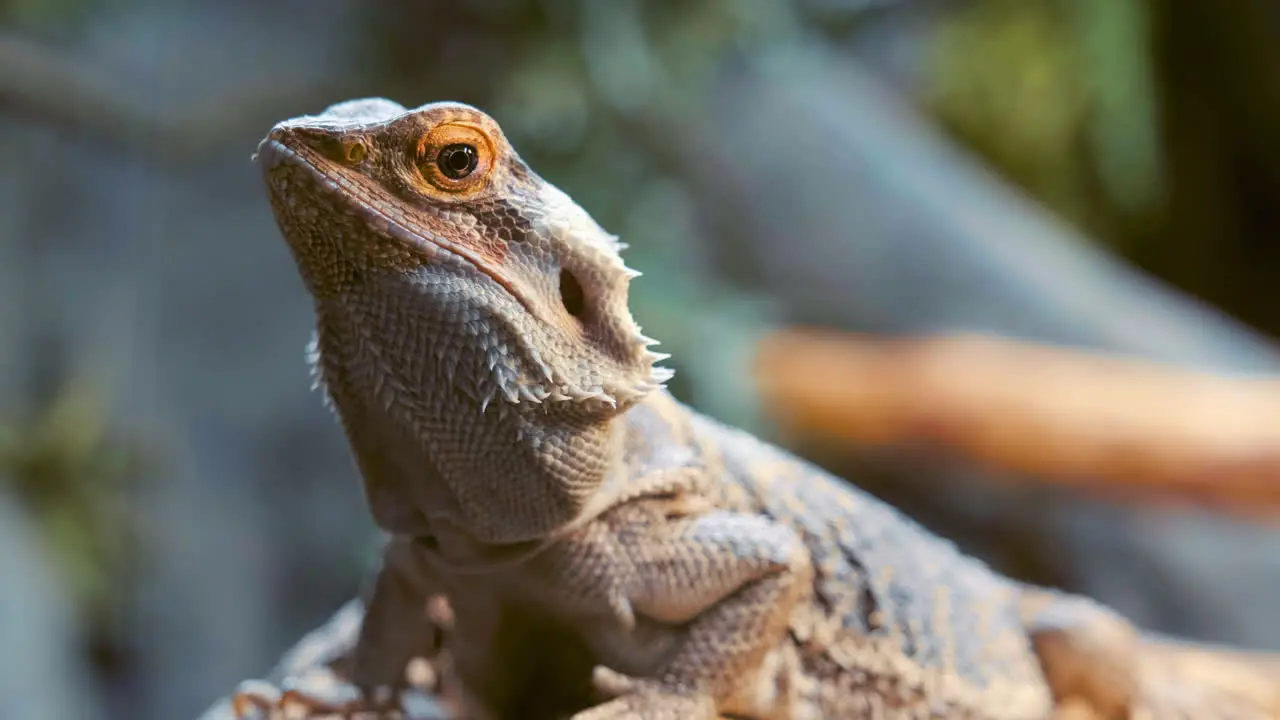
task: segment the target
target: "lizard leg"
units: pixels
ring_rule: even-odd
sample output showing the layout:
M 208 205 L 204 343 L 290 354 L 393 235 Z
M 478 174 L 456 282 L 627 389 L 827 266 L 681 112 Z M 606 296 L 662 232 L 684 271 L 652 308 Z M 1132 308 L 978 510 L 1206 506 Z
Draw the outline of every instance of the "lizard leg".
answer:
M 429 611 L 428 604 L 441 590 L 421 557 L 413 540 L 405 537 L 394 537 L 386 548 L 382 570 L 378 574 L 352 658 L 352 682 L 367 695 L 401 690 L 407 682 L 406 671 L 413 660 L 419 657 L 433 657 L 440 651 L 443 641 L 440 613 Z
M 652 674 L 634 679 L 620 696 L 574 716 L 574 720 L 620 720 L 627 717 L 660 720 L 710 720 L 722 712 L 751 709 L 754 696 L 751 680 L 767 653 L 783 641 L 793 608 L 811 586 L 813 569 L 806 548 L 795 531 L 759 516 L 716 511 L 681 517 L 669 506 L 660 522 L 645 522 L 612 530 L 617 553 L 630 561 L 618 588 L 637 614 L 662 623 L 683 626 L 682 639 Z M 661 503 L 648 509 L 664 512 Z
M 1139 637 L 1136 629 L 1121 616 L 1089 599 L 1065 595 L 1042 589 L 1032 589 L 1025 592 L 1022 603 L 1023 621 L 1054 699 L 1056 718 L 1088 717 L 1100 720 L 1118 720 L 1130 717 L 1138 702 L 1139 684 Z
M 344 657 L 331 659 L 335 665 L 347 665 L 349 681 L 325 665 L 288 673 L 278 688 L 256 681 L 245 684 L 237 691 L 233 703 L 237 717 L 244 718 L 283 712 L 290 718 L 301 718 L 374 712 L 393 717 L 404 715 L 402 692 L 412 685 L 434 684 L 435 678 L 413 678 L 423 663 L 414 660 L 435 657 L 442 643 L 439 614 L 427 611 L 434 587 L 423 563 L 415 555 L 413 540 L 395 536 L 388 545 L 353 647 L 348 648 Z

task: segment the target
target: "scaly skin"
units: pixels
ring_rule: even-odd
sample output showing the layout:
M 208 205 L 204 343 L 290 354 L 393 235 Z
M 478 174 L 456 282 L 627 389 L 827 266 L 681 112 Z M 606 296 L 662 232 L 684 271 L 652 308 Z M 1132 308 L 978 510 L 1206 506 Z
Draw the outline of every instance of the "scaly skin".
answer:
M 272 205 L 316 308 L 315 367 L 351 443 L 374 519 L 393 536 L 351 659 L 353 684 L 365 695 L 344 709 L 371 708 L 436 633 L 423 608 L 428 595 L 447 595 L 454 613 L 446 644 L 470 717 L 695 720 L 726 716 L 776 720 L 859 717 L 1027 719 L 1052 717 L 1280 717 L 1280 699 L 1266 696 L 1280 681 L 1250 689 L 1215 677 L 1163 685 L 1162 673 L 1196 672 L 1197 662 L 1174 668 L 1174 650 L 1153 650 L 1124 619 L 1088 600 L 1023 586 L 996 574 L 878 501 L 781 450 L 710 420 L 675 402 L 661 387 L 669 375 L 629 314 L 623 248 L 570 199 L 527 168 L 489 117 L 463 104 L 439 103 L 409 111 L 386 100 L 361 100 L 277 125 L 259 148 Z M 320 693 L 292 694 L 318 714 L 335 709 Z

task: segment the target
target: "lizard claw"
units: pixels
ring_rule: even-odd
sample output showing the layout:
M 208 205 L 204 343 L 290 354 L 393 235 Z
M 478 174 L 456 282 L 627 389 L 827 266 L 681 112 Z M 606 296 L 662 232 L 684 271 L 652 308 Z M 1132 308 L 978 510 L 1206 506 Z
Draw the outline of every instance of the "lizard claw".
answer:
M 232 709 L 237 720 L 249 720 L 268 712 L 272 708 L 280 705 L 281 693 L 275 686 L 260 680 L 246 680 L 238 686 L 232 697 Z
M 594 667 L 592 682 L 595 689 L 601 696 L 609 698 L 616 698 L 636 692 L 639 681 L 635 678 L 602 665 Z
M 336 715 L 343 718 L 353 717 L 353 713 L 379 707 L 377 700 L 383 697 L 371 698 L 354 686 L 330 677 L 301 676 L 287 680 L 281 684 L 281 698 L 279 704 L 288 720 L 310 718 L 319 715 Z

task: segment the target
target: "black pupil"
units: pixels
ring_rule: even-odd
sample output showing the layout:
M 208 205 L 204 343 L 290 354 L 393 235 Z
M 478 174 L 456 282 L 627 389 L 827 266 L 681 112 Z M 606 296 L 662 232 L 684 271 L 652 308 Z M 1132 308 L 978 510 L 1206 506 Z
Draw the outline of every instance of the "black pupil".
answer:
M 476 167 L 478 163 L 478 158 L 476 150 L 472 145 L 459 143 L 446 146 L 439 153 L 437 163 L 442 173 L 452 179 L 461 179 L 470 174 Z

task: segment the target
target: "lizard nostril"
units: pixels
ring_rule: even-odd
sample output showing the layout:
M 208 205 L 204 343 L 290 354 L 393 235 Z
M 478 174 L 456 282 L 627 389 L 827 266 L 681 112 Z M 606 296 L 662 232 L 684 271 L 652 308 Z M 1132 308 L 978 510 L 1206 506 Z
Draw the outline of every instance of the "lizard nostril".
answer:
M 573 274 L 567 270 L 562 269 L 560 275 L 560 292 L 562 301 L 566 310 L 574 317 L 580 317 L 585 310 L 585 299 L 583 289 Z

